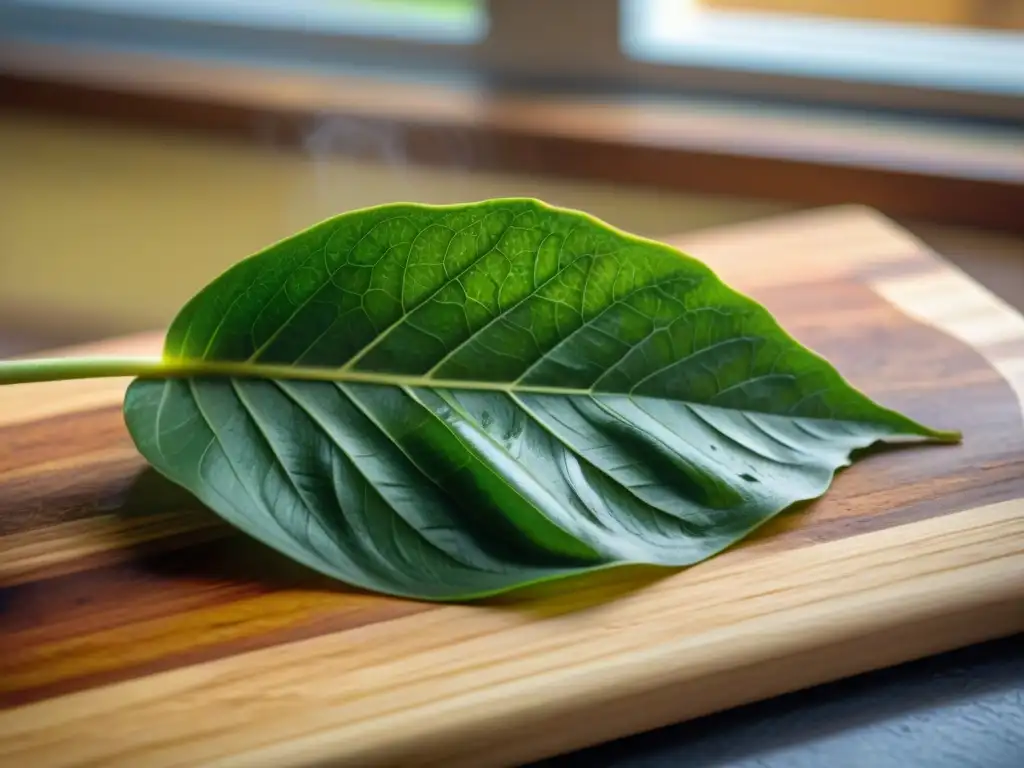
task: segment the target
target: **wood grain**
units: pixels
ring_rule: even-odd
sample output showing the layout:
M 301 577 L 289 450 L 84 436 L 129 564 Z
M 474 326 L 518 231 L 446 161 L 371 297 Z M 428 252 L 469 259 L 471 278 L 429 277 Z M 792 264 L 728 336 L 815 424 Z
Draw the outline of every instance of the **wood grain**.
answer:
M 234 531 L 146 468 L 124 431 L 119 405 L 126 381 L 74 382 L 0 388 L 0 765 L 208 765 L 508 765 L 854 673 L 1024 629 L 1024 318 L 885 219 L 866 209 L 841 207 L 686 237 L 679 246 L 711 264 L 727 281 L 765 303 L 794 335 L 834 361 L 852 382 L 883 402 L 936 426 L 964 429 L 963 445 L 890 450 L 867 457 L 839 475 L 827 496 L 777 519 L 741 546 L 685 572 L 625 569 L 467 606 L 441 607 L 362 594 L 311 574 Z M 100 345 L 127 353 L 159 350 L 159 334 Z

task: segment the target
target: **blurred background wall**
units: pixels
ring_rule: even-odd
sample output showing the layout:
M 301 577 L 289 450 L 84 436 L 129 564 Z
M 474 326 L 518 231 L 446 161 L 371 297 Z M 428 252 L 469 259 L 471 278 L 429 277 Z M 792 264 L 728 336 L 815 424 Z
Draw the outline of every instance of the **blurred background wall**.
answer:
M 1024 0 L 887 0 L 302 0 L 278 4 L 259 0 L 23 0 L 0 5 L 0 355 L 165 326 L 188 296 L 239 258 L 337 212 L 400 199 L 439 203 L 523 195 L 585 210 L 623 228 L 655 238 L 818 206 L 850 203 L 872 206 L 895 218 L 1013 302 L 1024 302 Z
M 191 295 L 236 260 L 327 217 L 351 209 L 401 200 L 446 204 L 502 196 L 528 196 L 587 211 L 627 230 L 654 236 L 769 215 L 790 208 L 786 204 L 617 187 L 610 183 L 585 183 L 533 175 L 412 166 L 399 155 L 383 160 L 358 160 L 335 154 L 322 155 L 177 133 L 19 115 L 0 120 L 0 210 L 4 211 L 0 239 L 0 300 L 10 348 L 33 345 L 60 343 L 162 327 Z

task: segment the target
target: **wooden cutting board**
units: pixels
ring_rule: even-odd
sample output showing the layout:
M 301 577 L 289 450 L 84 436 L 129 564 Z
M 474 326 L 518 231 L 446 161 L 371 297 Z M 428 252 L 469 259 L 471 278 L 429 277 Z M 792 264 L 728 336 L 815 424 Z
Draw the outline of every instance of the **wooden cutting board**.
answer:
M 901 449 L 873 455 L 840 474 L 824 499 L 778 518 L 753 540 L 697 567 L 658 578 L 647 570 L 616 571 L 468 606 L 437 606 L 360 594 L 313 576 L 239 535 L 147 470 L 124 429 L 119 410 L 123 379 L 0 387 L 0 764 L 15 766 L 230 766 L 395 765 L 468 766 L 512 765 L 896 662 L 1024 630 L 1024 318 L 879 215 L 857 207 L 813 212 L 681 238 L 678 245 L 714 266 L 727 281 L 765 303 L 795 336 L 832 359 L 849 379 L 877 399 L 935 427 L 963 429 L 963 445 Z M 156 353 L 159 334 L 100 344 L 107 351 Z

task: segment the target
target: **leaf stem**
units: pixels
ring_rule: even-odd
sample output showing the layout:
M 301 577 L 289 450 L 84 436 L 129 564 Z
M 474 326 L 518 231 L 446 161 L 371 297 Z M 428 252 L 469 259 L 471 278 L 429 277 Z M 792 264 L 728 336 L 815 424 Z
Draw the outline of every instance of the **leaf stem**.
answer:
M 0 385 L 52 381 L 69 379 L 116 377 L 168 378 L 225 376 L 239 378 L 268 378 L 401 386 L 495 391 L 506 393 L 512 391 L 560 395 L 591 395 L 592 390 L 549 386 L 512 385 L 508 382 L 451 380 L 415 375 L 355 371 L 336 367 L 306 367 L 282 364 L 237 361 L 185 360 L 150 358 L 39 358 L 0 362 Z
M 0 361 L 0 385 L 45 382 L 72 379 L 146 376 L 155 374 L 166 375 L 165 369 L 166 363 L 158 358 L 115 358 L 67 357 L 65 358 L 34 358 Z

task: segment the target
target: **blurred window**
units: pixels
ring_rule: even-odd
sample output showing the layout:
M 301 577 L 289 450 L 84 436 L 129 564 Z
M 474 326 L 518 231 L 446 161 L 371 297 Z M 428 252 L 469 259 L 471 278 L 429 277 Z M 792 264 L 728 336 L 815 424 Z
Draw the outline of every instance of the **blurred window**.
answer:
M 158 20 L 184 20 L 222 25 L 243 26 L 403 39 L 423 39 L 452 43 L 470 43 L 480 41 L 486 34 L 485 0 L 19 0 L 14 5 L 54 11 L 89 11 L 113 16 L 119 15 Z
M 659 64 L 715 68 L 822 80 L 827 79 L 1024 97 L 1024 0 L 622 0 L 622 44 L 629 58 Z
M 939 112 L 1024 121 L 1024 0 L 10 0 L 0 3 L 0 35 L 152 49 L 168 48 L 204 56 L 244 56 L 303 65 L 381 65 L 423 76 L 435 68 L 451 72 L 529 78 L 541 84 L 571 83 L 593 89 L 678 90 Z

